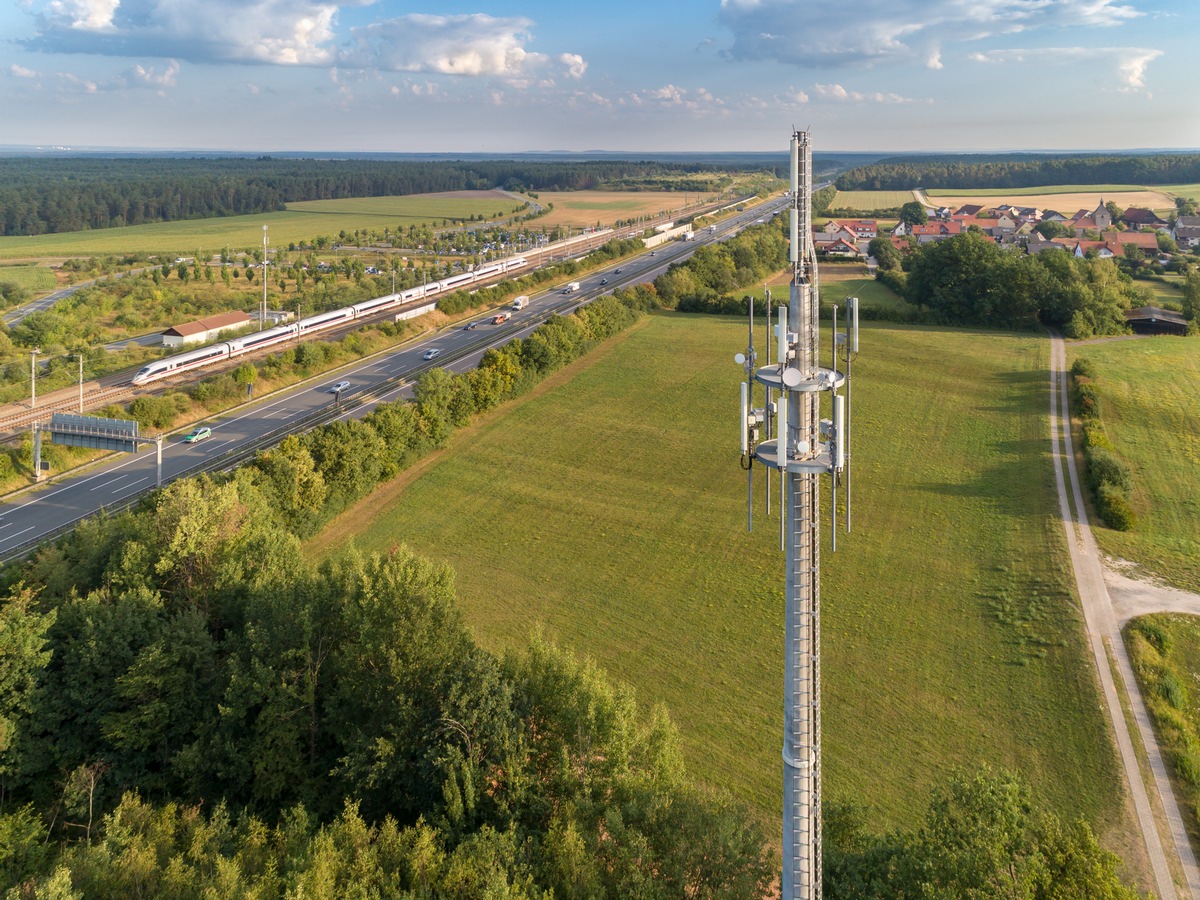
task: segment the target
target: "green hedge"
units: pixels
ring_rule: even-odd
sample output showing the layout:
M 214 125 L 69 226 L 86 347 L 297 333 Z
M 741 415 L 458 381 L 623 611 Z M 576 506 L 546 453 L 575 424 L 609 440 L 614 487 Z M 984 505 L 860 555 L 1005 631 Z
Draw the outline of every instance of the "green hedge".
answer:
M 1114 446 L 1104 431 L 1100 415 L 1101 410 L 1099 394 L 1094 386 L 1095 372 L 1093 364 L 1087 358 L 1078 358 L 1071 368 L 1076 410 L 1081 420 L 1082 450 L 1085 461 L 1085 478 L 1093 496 L 1098 516 L 1104 525 L 1115 530 L 1128 531 L 1136 526 L 1136 516 L 1130 503 L 1133 486 L 1133 477 L 1129 466 L 1117 456 Z

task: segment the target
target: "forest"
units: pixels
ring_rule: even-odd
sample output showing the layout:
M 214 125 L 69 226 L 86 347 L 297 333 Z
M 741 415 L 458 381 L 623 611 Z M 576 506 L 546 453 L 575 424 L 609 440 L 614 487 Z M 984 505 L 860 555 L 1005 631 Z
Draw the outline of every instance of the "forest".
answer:
M 705 164 L 670 164 L 648 161 L 529 162 L 497 161 L 448 162 L 290 159 L 120 158 L 0 158 L 0 236 L 34 235 L 116 227 L 154 222 L 250 214 L 281 210 L 288 202 L 375 196 L 393 196 L 465 190 L 559 191 L 605 189 L 702 191 L 712 188 L 711 174 L 725 170 Z
M 976 190 L 1021 188 L 1054 185 L 1132 184 L 1143 185 L 1190 183 L 1200 181 L 1200 154 L 1156 154 L 1152 155 L 1097 155 L 1077 156 L 1043 155 L 897 157 L 850 170 L 837 177 L 836 186 L 839 190 L 911 190 L 915 188 Z

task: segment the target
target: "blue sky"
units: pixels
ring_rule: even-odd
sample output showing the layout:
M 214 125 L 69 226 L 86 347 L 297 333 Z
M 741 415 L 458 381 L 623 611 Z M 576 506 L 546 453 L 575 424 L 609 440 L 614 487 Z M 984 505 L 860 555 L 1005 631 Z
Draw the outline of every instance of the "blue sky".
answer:
M 605 2 L 404 2 L 389 0 L 12 0 L 0 4 L 0 145 L 322 151 L 509 152 L 528 150 L 776 150 L 785 146 L 792 126 L 811 129 L 817 150 L 944 150 L 1200 148 L 1200 78 L 1197 74 L 1200 4 L 1193 0 L 760 0 L 609 0 Z

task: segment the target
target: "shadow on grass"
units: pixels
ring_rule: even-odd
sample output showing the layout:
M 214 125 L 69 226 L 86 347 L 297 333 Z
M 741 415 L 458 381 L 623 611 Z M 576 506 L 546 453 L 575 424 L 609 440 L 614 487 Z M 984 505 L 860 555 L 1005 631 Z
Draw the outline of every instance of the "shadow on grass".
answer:
M 994 464 L 981 469 L 971 478 L 960 483 L 932 482 L 919 483 L 917 488 L 926 492 L 943 496 L 989 501 L 996 515 L 1025 520 L 1041 519 L 1045 514 L 1044 508 L 1029 503 L 1031 479 L 1040 481 L 1050 449 L 1049 442 L 1039 439 L 1001 441 L 995 445 L 996 456 L 1001 457 Z

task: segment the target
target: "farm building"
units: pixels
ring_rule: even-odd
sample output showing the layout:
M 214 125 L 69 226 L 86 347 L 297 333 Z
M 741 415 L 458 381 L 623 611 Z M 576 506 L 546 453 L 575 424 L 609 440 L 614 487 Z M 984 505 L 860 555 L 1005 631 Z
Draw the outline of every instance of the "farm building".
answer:
M 170 328 L 163 332 L 163 345 L 172 348 L 197 343 L 203 343 L 213 340 L 223 332 L 240 328 L 250 324 L 251 319 L 245 312 L 236 311 L 207 317 Z
M 1168 335 L 1185 335 L 1187 331 L 1187 323 L 1182 314 L 1156 307 L 1148 306 L 1129 310 L 1124 313 L 1127 323 L 1133 331 L 1139 334 Z

